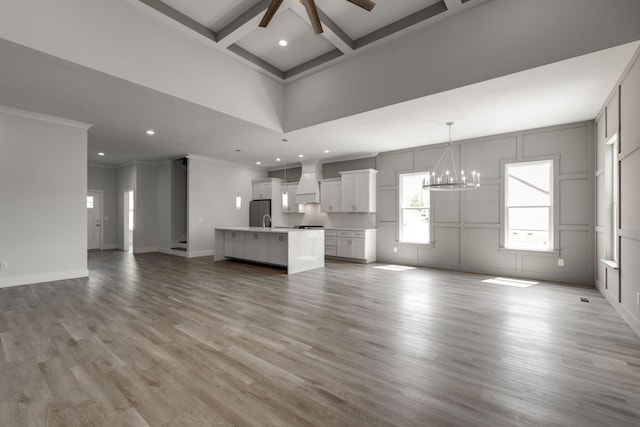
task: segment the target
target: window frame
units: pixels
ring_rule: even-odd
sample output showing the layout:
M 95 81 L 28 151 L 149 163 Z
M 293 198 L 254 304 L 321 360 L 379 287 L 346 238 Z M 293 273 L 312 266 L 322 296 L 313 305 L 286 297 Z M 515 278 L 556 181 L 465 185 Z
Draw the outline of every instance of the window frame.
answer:
M 501 195 L 501 215 L 502 219 L 501 234 L 501 242 L 500 249 L 506 251 L 558 254 L 555 248 L 558 240 L 558 230 L 557 223 L 559 202 L 557 189 L 558 183 L 558 166 L 559 156 L 549 156 L 536 158 L 518 159 L 506 161 L 501 161 L 501 169 L 502 181 L 504 189 Z M 527 164 L 531 165 L 536 164 L 548 163 L 550 166 L 549 176 L 550 182 L 550 203 L 548 207 L 549 213 L 549 243 L 547 248 L 530 248 L 514 246 L 509 245 L 509 214 L 508 198 L 509 190 L 508 169 L 510 166 Z M 544 205 L 532 205 L 526 207 L 547 207 Z
M 612 261 L 617 265 L 619 257 L 618 237 L 619 221 L 619 159 L 619 145 L 618 134 L 616 131 L 605 143 L 605 193 L 606 207 L 605 232 L 606 244 L 605 248 L 606 258 Z
M 403 176 L 414 176 L 418 175 L 429 180 L 431 171 L 427 170 L 419 171 L 412 170 L 414 171 L 408 171 L 398 172 L 398 194 L 397 198 L 398 206 L 397 212 L 398 218 L 398 225 L 397 229 L 398 237 L 397 242 L 406 244 L 431 245 L 433 233 L 432 230 L 432 205 L 431 207 L 432 200 L 430 192 L 426 190 L 429 195 L 428 204 L 425 206 L 417 208 L 403 208 Z M 403 212 L 408 209 L 414 210 L 425 209 L 428 211 L 427 232 L 427 241 L 405 240 L 403 234 L 403 222 L 404 217 Z

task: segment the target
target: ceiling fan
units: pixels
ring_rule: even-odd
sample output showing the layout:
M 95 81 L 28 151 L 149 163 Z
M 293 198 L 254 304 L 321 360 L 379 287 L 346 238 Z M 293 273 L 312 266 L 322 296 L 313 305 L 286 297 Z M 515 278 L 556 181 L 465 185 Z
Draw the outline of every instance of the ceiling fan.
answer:
M 314 0 L 298 0 L 302 3 L 306 10 L 315 33 L 316 34 L 322 33 L 323 31 L 318 12 Z M 284 0 L 272 0 L 263 17 L 258 27 L 266 28 L 280 6 Z M 368 11 L 371 11 L 376 4 L 370 0 L 347 0 L 347 1 Z

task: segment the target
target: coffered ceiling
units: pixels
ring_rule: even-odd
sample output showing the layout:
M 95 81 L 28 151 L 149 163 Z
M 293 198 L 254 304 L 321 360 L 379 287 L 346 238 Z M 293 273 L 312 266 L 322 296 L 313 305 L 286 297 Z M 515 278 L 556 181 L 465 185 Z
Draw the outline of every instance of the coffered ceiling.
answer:
M 357 54 L 360 50 L 374 46 L 386 40 L 416 28 L 426 26 L 442 18 L 462 11 L 487 0 L 378 0 L 372 11 L 367 11 L 345 0 L 315 0 L 324 32 L 318 35 L 313 32 L 305 7 L 298 0 L 284 0 L 267 28 L 257 26 L 272 0 L 231 0 L 213 1 L 191 0 L 138 0 L 149 7 L 150 11 L 161 15 L 205 38 L 222 50 L 237 57 L 242 61 L 281 81 L 290 81 Z M 281 40 L 287 41 L 287 46 L 279 46 Z

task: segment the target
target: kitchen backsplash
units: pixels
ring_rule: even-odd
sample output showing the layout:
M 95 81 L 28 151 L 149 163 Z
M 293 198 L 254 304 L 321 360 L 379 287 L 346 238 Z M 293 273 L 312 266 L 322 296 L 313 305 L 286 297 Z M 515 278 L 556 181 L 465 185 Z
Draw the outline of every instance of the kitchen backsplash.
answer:
M 361 229 L 377 228 L 376 221 L 376 213 L 329 213 L 320 212 L 320 204 L 304 204 L 304 213 L 294 214 L 287 214 L 283 216 L 287 222 L 286 226 L 305 225 L 321 225 L 327 228 L 363 228 Z

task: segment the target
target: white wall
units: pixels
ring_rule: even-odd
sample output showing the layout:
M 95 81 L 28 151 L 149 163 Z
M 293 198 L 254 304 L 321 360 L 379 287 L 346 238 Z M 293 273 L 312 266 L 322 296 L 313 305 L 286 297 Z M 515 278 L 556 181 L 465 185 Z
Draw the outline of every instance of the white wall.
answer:
M 0 37 L 5 39 L 105 73 L 224 113 L 278 131 L 282 129 L 282 122 L 284 90 L 281 84 L 241 63 L 237 60 L 218 50 L 213 42 L 204 38 L 161 15 L 137 0 L 113 1 L 59 0 L 52 2 L 37 0 L 2 0 L 0 17 Z
M 468 166 L 480 172 L 482 177 L 481 189 L 471 191 L 431 193 L 432 245 L 398 243 L 398 174 L 402 172 L 423 171 L 433 168 L 442 153 L 443 145 L 429 146 L 380 154 L 377 159 L 378 179 L 378 214 L 377 255 L 378 261 L 445 268 L 464 271 L 535 278 L 594 286 L 593 247 L 593 169 L 593 122 L 585 122 L 555 127 L 531 130 L 460 142 L 457 152 L 465 158 Z M 556 182 L 555 239 L 559 255 L 554 255 L 501 249 L 501 232 L 504 222 L 503 200 L 504 182 L 501 160 L 523 160 L 554 157 L 558 159 L 558 178 Z M 564 259 L 564 267 L 558 266 L 558 258 Z
M 172 209 L 171 196 L 172 198 L 171 173 L 172 161 L 168 160 L 165 162 L 156 166 L 156 239 L 155 244 L 160 252 L 170 252 L 172 244 L 171 234 L 172 230 Z
M 87 125 L 0 107 L 0 261 L 8 262 L 8 268 L 0 270 L 0 286 L 9 286 L 87 276 L 87 214 L 86 205 L 87 183 Z
M 640 2 L 633 0 L 604 1 L 600 0 L 492 0 L 469 10 L 389 41 L 380 46 L 296 81 L 287 84 L 285 95 L 285 131 L 289 131 L 465 86 L 630 42 L 640 39 Z
M 116 231 L 118 248 L 123 249 L 129 249 L 124 247 L 124 193 L 130 191 L 134 191 L 134 196 L 137 197 L 135 192 L 136 188 L 136 182 L 137 166 L 134 164 L 130 164 L 120 168 L 116 171 L 117 189 L 116 199 L 117 201 L 117 224 Z M 134 223 L 137 221 L 134 217 Z M 135 216 L 138 213 L 134 213 Z
M 156 166 L 151 164 L 137 163 L 136 168 L 135 216 L 133 250 L 136 253 L 157 251 L 157 195 Z
M 116 196 L 117 192 L 116 183 L 116 169 L 112 167 L 108 167 L 99 165 L 89 165 L 87 169 L 88 173 L 88 190 L 103 190 L 103 219 L 102 223 L 103 237 L 103 249 L 114 249 L 118 247 L 117 232 L 117 201 Z
M 190 155 L 188 167 L 188 238 L 189 256 L 199 256 L 212 255 L 214 251 L 214 228 L 222 226 L 247 226 L 249 222 L 249 202 L 252 198 L 252 180 L 267 177 L 267 172 L 251 169 L 247 167 L 197 156 Z M 235 207 L 235 198 L 238 193 L 242 196 L 242 208 L 238 211 Z
M 640 176 L 640 51 L 638 51 L 618 85 L 614 88 L 597 121 L 596 156 L 596 191 L 597 199 L 595 232 L 596 230 L 596 254 L 594 261 L 597 265 L 597 286 L 602 293 L 636 332 L 640 336 L 640 262 L 640 192 L 638 186 Z M 619 201 L 620 211 L 619 215 L 618 244 L 619 252 L 618 269 L 608 268 L 599 260 L 612 258 L 607 255 L 607 208 L 605 168 L 605 142 L 617 133 L 619 137 Z

